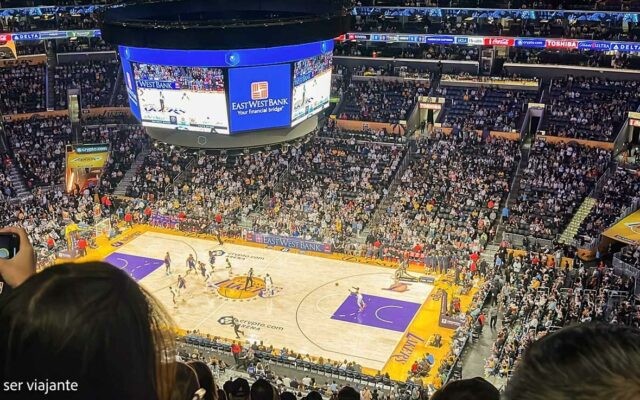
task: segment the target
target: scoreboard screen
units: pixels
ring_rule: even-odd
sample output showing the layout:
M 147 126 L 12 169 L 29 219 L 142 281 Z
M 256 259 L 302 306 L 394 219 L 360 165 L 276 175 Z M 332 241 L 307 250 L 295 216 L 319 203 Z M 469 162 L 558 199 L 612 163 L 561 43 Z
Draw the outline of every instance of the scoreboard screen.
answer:
M 142 122 L 148 126 L 161 127 L 168 125 L 189 130 L 211 132 L 223 134 L 229 134 L 229 126 L 226 109 L 226 99 L 223 74 L 221 69 L 208 67 L 187 67 L 154 65 L 139 63 L 132 63 L 134 80 L 139 104 Z
M 197 51 L 153 49 L 119 46 L 131 110 L 144 126 L 221 134 L 229 134 L 295 126 L 329 106 L 333 40 L 297 45 L 257 49 Z

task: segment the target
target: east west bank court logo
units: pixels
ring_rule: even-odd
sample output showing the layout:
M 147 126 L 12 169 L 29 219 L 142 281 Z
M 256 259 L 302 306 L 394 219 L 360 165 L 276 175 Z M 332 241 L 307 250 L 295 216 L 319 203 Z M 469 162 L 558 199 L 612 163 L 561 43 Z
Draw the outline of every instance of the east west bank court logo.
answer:
M 267 81 L 263 81 L 259 82 L 251 82 L 251 100 L 261 100 L 269 98 L 269 85 Z

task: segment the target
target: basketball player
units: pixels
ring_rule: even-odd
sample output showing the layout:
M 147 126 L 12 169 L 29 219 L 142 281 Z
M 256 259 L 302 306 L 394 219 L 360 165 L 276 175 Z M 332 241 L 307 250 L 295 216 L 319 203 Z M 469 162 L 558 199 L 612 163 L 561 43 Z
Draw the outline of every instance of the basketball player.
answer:
M 177 295 L 175 290 L 170 286 L 169 288 L 170 292 L 172 295 L 172 300 L 174 305 L 178 304 L 176 302 L 176 295 Z
M 159 96 L 160 113 L 165 111 L 165 102 L 164 95 L 162 91 L 160 91 Z
M 188 267 L 186 274 L 188 275 L 192 270 L 197 273 L 196 266 L 196 262 L 192 254 L 190 254 L 186 261 L 187 269 Z
M 264 280 L 265 282 L 265 294 L 266 292 L 268 296 L 273 296 L 274 293 L 273 288 L 273 284 L 271 276 L 267 273 Z
M 201 274 L 204 277 L 202 278 L 206 278 L 206 267 L 205 263 L 200 261 L 199 263 L 198 261 L 198 266 L 200 270 Z
M 250 268 L 249 272 L 248 272 L 245 284 L 245 286 L 244 290 L 247 290 L 248 287 L 252 287 L 253 285 L 253 275 L 254 273 L 253 268 Z
M 186 289 L 186 280 L 180 275 L 178 275 L 178 282 L 177 280 L 178 286 L 178 294 L 180 294 L 180 291 L 183 289 L 187 290 Z
M 360 289 L 357 287 L 353 287 L 350 291 L 350 293 L 356 296 L 356 300 L 359 310 L 359 312 L 363 312 L 366 306 L 362 294 L 360 293 Z
M 210 252 L 209 250 L 209 259 L 210 267 L 213 273 L 215 270 L 215 264 L 216 258 L 215 251 L 211 250 Z
M 167 252 L 164 258 L 165 267 L 165 271 L 167 276 L 171 274 L 171 260 L 169 252 Z
M 239 334 L 245 335 L 244 331 L 241 331 L 239 321 L 234 317 L 233 316 L 232 322 L 232 326 L 237 339 L 241 338 Z
M 231 278 L 233 274 L 232 270 L 232 266 L 228 257 L 226 259 L 227 266 L 226 268 L 228 269 L 229 277 Z

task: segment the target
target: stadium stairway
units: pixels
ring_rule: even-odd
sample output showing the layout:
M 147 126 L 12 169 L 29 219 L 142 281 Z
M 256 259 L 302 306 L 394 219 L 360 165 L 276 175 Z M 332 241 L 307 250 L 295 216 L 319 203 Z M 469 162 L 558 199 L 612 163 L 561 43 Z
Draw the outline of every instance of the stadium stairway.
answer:
M 18 199 L 24 199 L 30 197 L 31 193 L 26 184 L 23 176 L 15 162 L 12 158 L 12 163 L 9 169 L 8 174 L 11 181 L 16 192 Z
M 524 140 L 521 146 L 521 157 L 514 177 L 510 189 L 509 195 L 506 201 L 507 207 L 511 210 L 514 208 L 520 187 L 520 183 L 524 172 L 528 165 L 529 157 L 533 139 L 531 135 L 527 135 Z M 496 229 L 496 233 L 493 240 L 494 244 L 501 243 L 504 231 L 504 227 L 503 223 L 499 223 Z
M 559 241 L 561 243 L 566 244 L 570 244 L 573 240 L 579 229 L 582 223 L 596 204 L 597 200 L 592 197 L 587 197 L 581 205 L 577 212 L 573 217 L 569 224 L 561 235 Z
M 373 225 L 378 225 L 382 215 L 391 201 L 391 194 L 395 193 L 403 175 L 413 159 L 417 151 L 417 146 L 413 138 L 411 138 L 408 144 L 407 152 L 406 153 L 396 172 L 387 192 L 377 206 L 373 216 L 371 219 L 357 237 L 361 243 L 364 243 L 371 230 L 370 227 Z
M 126 196 L 126 192 L 130 185 L 136 173 L 141 167 L 145 159 L 149 152 L 149 150 L 145 149 L 137 156 L 134 162 L 129 170 L 125 173 L 124 177 L 117 186 L 114 191 L 114 195 L 119 196 Z
M 53 45 L 48 45 L 46 52 L 47 57 L 46 72 L 46 105 L 48 111 L 53 111 L 55 106 L 55 92 L 53 87 L 54 83 L 55 68 L 57 64 L 57 59 L 55 50 Z

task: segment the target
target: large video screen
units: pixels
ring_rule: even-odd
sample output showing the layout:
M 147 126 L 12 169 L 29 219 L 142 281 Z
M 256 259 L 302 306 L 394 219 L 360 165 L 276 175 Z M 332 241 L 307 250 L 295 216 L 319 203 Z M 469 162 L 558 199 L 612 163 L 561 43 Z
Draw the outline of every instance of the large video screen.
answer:
M 317 56 L 301 60 L 294 63 L 294 85 L 292 98 L 293 104 L 291 125 L 294 126 L 329 106 L 331 85 L 332 61 L 332 53 L 328 52 Z
M 223 134 L 229 134 L 295 126 L 328 106 L 330 94 L 333 40 L 279 47 L 232 50 L 187 50 L 155 49 L 120 46 L 119 50 L 131 109 L 134 115 L 146 126 L 150 127 Z
M 221 68 L 152 65 L 140 63 L 132 63 L 134 79 L 139 103 L 140 113 L 143 125 L 155 127 L 175 127 L 189 130 L 224 134 L 228 134 L 229 130 L 223 72 Z
M 231 131 L 236 132 L 290 126 L 291 108 L 290 104 L 291 86 L 291 68 L 289 64 L 243 68 L 234 68 L 229 70 L 229 95 Z

